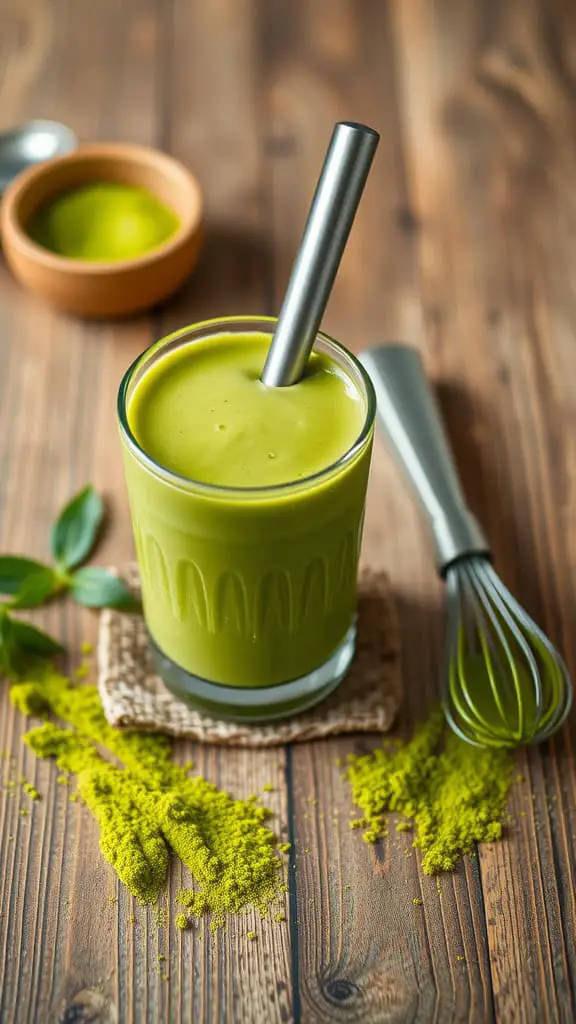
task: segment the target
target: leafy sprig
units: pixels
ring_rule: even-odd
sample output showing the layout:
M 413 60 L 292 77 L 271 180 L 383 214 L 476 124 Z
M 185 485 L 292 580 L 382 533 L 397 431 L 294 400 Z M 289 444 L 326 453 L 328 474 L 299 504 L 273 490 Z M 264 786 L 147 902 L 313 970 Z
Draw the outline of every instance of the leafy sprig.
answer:
M 104 509 L 102 499 L 89 484 L 64 507 L 51 531 L 51 552 L 58 571 L 65 574 L 79 566 L 86 561 L 94 547 L 104 518 Z
M 104 508 L 102 500 L 92 486 L 87 486 L 68 503 L 60 514 L 51 531 L 51 544 L 52 566 L 26 557 L 11 555 L 0 555 L 0 658 L 0 674 L 9 675 L 16 673 L 28 653 L 47 657 L 63 650 L 62 646 L 38 628 L 14 617 L 11 611 L 38 607 L 57 595 L 68 592 L 77 603 L 92 608 L 110 607 L 126 611 L 138 611 L 140 606 L 121 579 L 106 569 L 84 565 L 97 543 L 104 519 Z

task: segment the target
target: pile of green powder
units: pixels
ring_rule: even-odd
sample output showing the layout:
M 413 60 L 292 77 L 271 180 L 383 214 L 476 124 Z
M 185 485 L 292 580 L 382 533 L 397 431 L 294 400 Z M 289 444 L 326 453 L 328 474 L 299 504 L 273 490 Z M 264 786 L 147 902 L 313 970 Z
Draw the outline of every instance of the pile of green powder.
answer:
M 86 184 L 52 198 L 35 212 L 27 228 L 29 236 L 43 247 L 61 256 L 92 261 L 124 260 L 141 256 L 157 248 L 175 233 L 179 225 L 179 217 L 145 189 L 123 183 L 102 181 Z
M 385 835 L 387 812 L 398 812 L 405 819 L 396 826 L 399 832 L 414 828 L 414 846 L 422 851 L 422 868 L 427 875 L 452 870 L 463 855 L 473 852 L 475 843 L 496 841 L 501 838 L 507 798 L 512 779 L 512 757 L 506 750 L 476 748 L 460 740 L 446 727 L 443 714 L 438 709 L 418 730 L 411 741 L 402 746 L 389 743 L 368 754 L 350 757 L 346 774 L 351 784 L 353 799 L 364 815 L 350 823 L 352 827 L 365 829 L 363 839 L 370 844 Z
M 60 770 L 76 774 L 79 795 L 99 822 L 101 851 L 133 895 L 143 904 L 156 901 L 167 881 L 170 852 L 174 852 L 191 872 L 196 888 L 179 892 L 177 900 L 193 916 L 212 914 L 211 927 L 219 927 L 229 914 L 237 914 L 252 904 L 264 915 L 273 901 L 281 897 L 281 860 L 277 850 L 277 836 L 264 824 L 271 813 L 254 798 L 239 800 L 171 761 L 171 744 L 166 736 L 134 732 L 125 734 L 107 725 L 96 687 L 89 685 L 76 686 L 46 663 L 36 667 L 29 678 L 11 685 L 12 702 L 27 715 L 54 715 L 68 723 L 68 728 L 48 721 L 24 735 L 25 741 L 38 756 L 55 758 Z

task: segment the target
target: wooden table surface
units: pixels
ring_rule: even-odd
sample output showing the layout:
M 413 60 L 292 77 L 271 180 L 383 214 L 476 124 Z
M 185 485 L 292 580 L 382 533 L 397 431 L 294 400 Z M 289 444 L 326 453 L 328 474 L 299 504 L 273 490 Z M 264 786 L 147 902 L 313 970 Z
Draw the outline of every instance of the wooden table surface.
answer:
M 470 501 L 489 534 L 500 574 L 565 653 L 574 672 L 576 613 L 576 7 L 568 0 L 88 0 L 0 0 L 0 125 L 42 115 L 69 122 L 83 140 L 129 140 L 162 147 L 196 170 L 207 195 L 207 242 L 202 266 L 176 298 L 154 315 L 123 323 L 89 324 L 60 317 L 23 292 L 0 265 L 0 550 L 46 556 L 48 528 L 61 504 L 87 481 L 105 493 L 112 509 L 112 525 L 96 560 L 102 564 L 126 559 L 133 551 L 114 418 L 115 393 L 121 374 L 136 354 L 161 333 L 217 313 L 277 312 L 332 124 L 337 119 L 365 120 L 383 132 L 379 153 L 324 324 L 353 349 L 392 338 L 419 344 L 439 391 Z M 151 914 L 134 906 L 99 853 L 97 827 L 84 807 L 70 803 L 53 765 L 37 762 L 19 740 L 26 723 L 10 706 L 5 686 L 0 694 L 0 743 L 43 794 L 29 818 L 19 817 L 17 800 L 0 791 L 0 1021 L 5 1022 L 345 1022 L 573 1022 L 576 1014 L 576 917 L 574 897 L 576 786 L 573 721 L 549 745 L 520 753 L 507 840 L 484 848 L 438 887 L 396 843 L 367 848 L 358 834 L 332 821 L 335 808 L 345 823 L 351 802 L 334 760 L 374 742 L 365 738 L 335 739 L 262 753 L 178 746 L 209 778 L 239 794 L 275 779 L 274 807 L 301 851 L 291 875 L 290 922 L 264 925 L 259 942 L 246 941 L 246 921 L 212 937 L 157 927 Z M 402 728 L 406 734 L 436 697 L 441 644 L 441 594 L 417 514 L 379 442 L 373 464 L 363 558 L 391 573 L 401 621 L 404 652 Z M 96 638 L 96 616 L 63 604 L 36 617 L 64 639 L 74 667 L 82 640 Z M 179 867 L 173 866 L 171 891 L 179 886 Z

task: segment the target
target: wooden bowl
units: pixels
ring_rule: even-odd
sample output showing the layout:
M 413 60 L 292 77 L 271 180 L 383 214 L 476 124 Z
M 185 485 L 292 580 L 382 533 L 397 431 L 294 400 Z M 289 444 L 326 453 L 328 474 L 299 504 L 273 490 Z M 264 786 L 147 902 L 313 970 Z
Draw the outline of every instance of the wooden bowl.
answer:
M 0 209 L 0 229 L 6 261 L 17 279 L 26 287 L 62 311 L 88 317 L 111 317 L 131 314 L 153 306 L 165 299 L 182 284 L 197 262 L 201 243 L 202 198 L 197 180 L 181 163 L 159 151 L 132 144 L 103 143 L 84 146 L 71 154 L 42 163 L 20 174 L 6 190 Z M 92 261 L 68 258 L 53 253 L 34 242 L 26 233 L 26 227 L 37 208 L 52 197 L 84 184 L 104 181 L 119 182 L 145 188 L 180 217 L 180 227 L 164 244 L 140 257 L 111 261 Z

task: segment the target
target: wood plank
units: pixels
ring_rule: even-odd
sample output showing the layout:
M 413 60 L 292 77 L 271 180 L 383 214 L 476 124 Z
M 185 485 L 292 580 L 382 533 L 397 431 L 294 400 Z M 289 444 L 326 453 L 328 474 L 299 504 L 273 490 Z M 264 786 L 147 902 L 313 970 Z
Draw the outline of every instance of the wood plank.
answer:
M 204 191 L 206 211 L 204 252 L 199 268 L 164 312 L 162 323 L 166 332 L 216 316 L 266 313 L 271 275 L 267 216 L 268 188 L 263 152 L 263 135 L 266 123 L 259 96 L 259 66 L 258 4 L 253 0 L 222 0 L 218 4 L 198 3 L 193 8 L 183 0 L 176 0 L 172 29 L 171 58 L 166 80 L 167 98 L 163 123 L 164 141 L 169 150 L 195 172 Z

